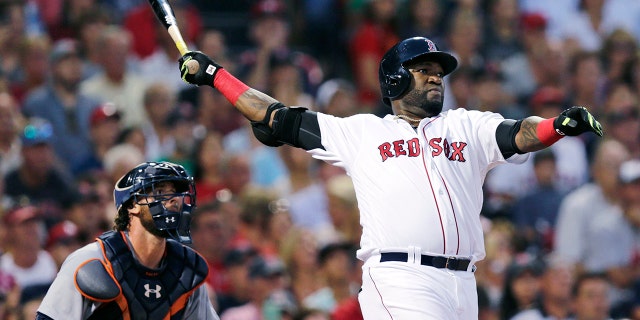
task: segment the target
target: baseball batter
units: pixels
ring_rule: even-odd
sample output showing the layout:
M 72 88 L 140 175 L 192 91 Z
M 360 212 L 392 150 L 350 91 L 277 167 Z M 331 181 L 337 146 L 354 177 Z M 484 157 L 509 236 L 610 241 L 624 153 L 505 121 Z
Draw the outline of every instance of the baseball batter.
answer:
M 502 163 L 525 161 L 527 152 L 543 149 L 566 135 L 577 135 L 589 131 L 602 135 L 601 126 L 584 107 L 571 107 L 552 120 L 534 116 L 519 120 L 504 119 L 500 114 L 459 109 L 442 112 L 444 91 L 443 77 L 455 70 L 458 61 L 452 55 L 438 50 L 431 40 L 420 37 L 404 39 L 386 53 L 379 66 L 379 78 L 384 102 L 394 113 L 381 118 L 373 115 L 363 114 L 340 118 L 297 107 L 287 107 L 267 95 L 245 85 L 204 54 L 197 52 L 186 53 L 179 61 L 183 77 L 189 83 L 214 86 L 253 124 L 254 133 L 259 140 L 270 146 L 278 146 L 284 143 L 305 149 L 315 157 L 344 168 L 353 180 L 357 195 L 363 231 L 358 258 L 363 260 L 363 286 L 359 298 L 364 317 L 370 319 L 478 319 L 474 264 L 485 256 L 483 237 L 479 215 L 483 200 L 482 187 L 485 176 L 490 169 Z M 185 63 L 193 59 L 201 65 L 197 74 L 188 74 Z
M 190 214 L 195 205 L 195 187 L 192 179 L 180 165 L 167 162 L 147 162 L 137 166 L 126 174 L 115 184 L 114 197 L 118 214 L 115 220 L 117 230 L 104 233 L 96 241 L 74 252 L 66 259 L 37 312 L 36 320 L 81 319 L 169 319 L 218 320 L 217 316 L 212 306 L 204 282 L 209 270 L 205 261 L 197 252 L 182 244 L 191 243 L 189 230 Z

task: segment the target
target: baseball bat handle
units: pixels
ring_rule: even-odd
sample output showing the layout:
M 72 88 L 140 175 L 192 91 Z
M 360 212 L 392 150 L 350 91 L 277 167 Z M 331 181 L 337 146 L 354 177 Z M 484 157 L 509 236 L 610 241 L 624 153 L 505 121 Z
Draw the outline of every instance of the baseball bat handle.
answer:
M 176 25 L 171 25 L 166 29 L 174 42 L 180 53 L 182 55 L 186 54 L 189 51 L 179 29 Z M 199 68 L 199 64 L 196 60 L 191 60 L 186 63 L 189 74 L 194 74 L 198 72 Z

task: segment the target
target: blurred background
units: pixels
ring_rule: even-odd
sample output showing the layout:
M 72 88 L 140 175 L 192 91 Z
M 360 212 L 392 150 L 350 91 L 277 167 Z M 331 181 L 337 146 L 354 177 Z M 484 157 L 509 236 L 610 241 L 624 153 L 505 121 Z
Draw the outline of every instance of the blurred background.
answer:
M 262 319 L 361 319 L 357 298 L 360 282 L 360 262 L 355 259 L 360 233 L 357 202 L 351 181 L 341 169 L 311 158 L 305 151 L 289 147 L 269 148 L 254 139 L 249 124 L 218 91 L 183 83 L 177 65 L 179 52 L 144 0 L 0 0 L 0 319 L 33 319 L 38 304 L 67 255 L 112 227 L 115 213 L 112 196 L 114 182 L 139 162 L 166 160 L 182 164 L 196 179 L 198 208 L 192 221 L 193 245 L 210 265 L 209 287 L 213 303 L 222 319 L 241 319 L 246 309 L 257 310 Z M 247 84 L 283 102 L 342 117 L 364 112 L 383 116 L 392 111 L 382 104 L 377 77 L 379 59 L 393 44 L 406 37 L 425 36 L 458 58 L 460 67 L 446 79 L 445 109 L 464 108 L 496 112 L 514 120 L 533 115 L 552 117 L 571 105 L 585 106 L 603 124 L 605 139 L 590 134 L 564 138 L 548 149 L 533 154 L 525 165 L 502 165 L 490 172 L 484 184 L 485 199 L 481 217 L 485 231 L 486 259 L 478 263 L 477 278 L 481 320 L 512 319 L 640 319 L 640 0 L 170 0 L 188 47 L 206 53 Z

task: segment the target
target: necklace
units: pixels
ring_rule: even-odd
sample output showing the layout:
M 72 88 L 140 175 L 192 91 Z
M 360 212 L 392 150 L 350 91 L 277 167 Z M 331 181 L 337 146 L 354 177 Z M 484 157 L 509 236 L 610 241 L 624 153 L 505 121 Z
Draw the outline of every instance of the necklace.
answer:
M 400 119 L 404 120 L 409 123 L 413 128 L 418 127 L 419 124 L 422 119 L 414 118 L 401 114 L 399 114 L 395 116 L 396 119 Z

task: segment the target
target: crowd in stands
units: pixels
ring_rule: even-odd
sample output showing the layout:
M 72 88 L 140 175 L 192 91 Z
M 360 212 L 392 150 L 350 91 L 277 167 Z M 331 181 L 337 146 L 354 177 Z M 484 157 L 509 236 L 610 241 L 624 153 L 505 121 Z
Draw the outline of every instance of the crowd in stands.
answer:
M 342 169 L 314 159 L 301 149 L 265 147 L 253 137 L 249 123 L 216 89 L 188 85 L 181 80 L 177 61 L 181 54 L 144 0 L 0 0 L 0 319 L 33 319 L 37 306 L 67 255 L 113 227 L 115 212 L 112 193 L 115 181 L 142 161 L 169 161 L 182 164 L 195 177 L 198 207 L 192 220 L 193 247 L 207 259 L 210 269 L 208 282 L 213 304 L 221 319 L 305 319 L 361 319 L 357 297 L 360 284 L 358 206 L 351 181 Z M 538 319 L 640 319 L 640 0 L 257 0 L 170 0 L 189 49 L 203 51 L 240 79 L 286 104 L 345 117 L 360 112 L 383 115 L 392 111 L 381 103 L 377 66 L 384 52 L 402 38 L 424 35 L 458 58 L 459 68 L 446 79 L 445 109 L 465 108 L 496 112 L 514 120 L 531 115 L 553 117 L 572 105 L 586 106 L 604 126 L 604 140 L 591 135 L 564 138 L 548 149 L 533 154 L 524 165 L 504 165 L 490 171 L 485 182 L 485 200 L 481 217 L 485 231 L 486 258 L 478 263 L 476 272 L 481 320 Z

